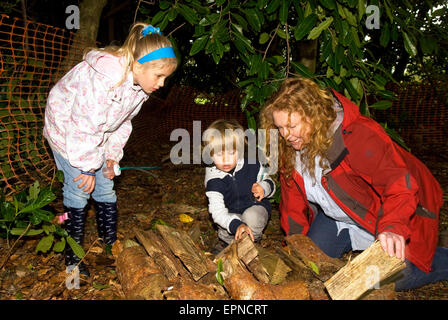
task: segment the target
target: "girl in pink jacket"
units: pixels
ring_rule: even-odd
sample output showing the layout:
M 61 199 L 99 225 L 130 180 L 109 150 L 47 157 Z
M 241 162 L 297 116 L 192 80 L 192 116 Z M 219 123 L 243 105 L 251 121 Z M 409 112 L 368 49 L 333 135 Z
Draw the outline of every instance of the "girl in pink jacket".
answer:
M 124 44 L 120 47 L 109 47 L 89 51 L 81 62 L 60 79 L 50 91 L 45 112 L 44 134 L 53 152 L 57 168 L 64 172 L 63 200 L 68 216 L 66 227 L 68 234 L 82 245 L 87 202 L 92 195 L 96 210 L 98 233 L 106 245 L 111 245 L 116 241 L 117 219 L 117 207 L 113 181 L 114 173 L 104 177 L 100 170 L 106 167 L 111 170 L 123 157 L 123 149 L 132 131 L 131 119 L 138 113 L 142 105 L 147 99 L 149 94 L 163 86 L 165 79 L 177 68 L 177 60 L 169 40 L 161 34 L 159 29 L 143 23 L 136 23 L 132 27 Z M 80 260 L 67 245 L 65 256 L 65 261 L 68 269 L 78 265 L 80 272 L 88 276 L 89 272 L 83 263 L 79 265 Z

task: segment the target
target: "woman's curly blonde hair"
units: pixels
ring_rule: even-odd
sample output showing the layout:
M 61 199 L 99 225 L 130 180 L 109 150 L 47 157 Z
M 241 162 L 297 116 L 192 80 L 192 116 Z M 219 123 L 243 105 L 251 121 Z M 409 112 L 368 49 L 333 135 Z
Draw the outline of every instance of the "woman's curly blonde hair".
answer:
M 305 78 L 290 78 L 285 80 L 277 91 L 267 102 L 260 113 L 260 128 L 266 130 L 267 138 L 266 146 L 270 145 L 269 135 L 270 129 L 277 129 L 274 124 L 273 115 L 273 111 L 283 111 L 289 113 L 289 120 L 292 113 L 298 113 L 302 119 L 307 119 L 311 127 L 310 140 L 303 148 L 301 153 L 301 160 L 305 167 L 313 178 L 315 177 L 315 159 L 318 154 L 321 158 L 320 163 L 321 167 L 326 168 L 325 164 L 323 160 L 327 158 L 327 153 L 333 141 L 333 134 L 329 134 L 330 128 L 336 118 L 336 112 L 333 107 L 334 101 L 332 94 L 328 91 L 321 88 L 313 81 Z M 280 173 L 285 179 L 288 182 L 292 176 L 296 161 L 296 151 L 287 143 L 285 139 L 279 139 L 278 146 L 278 151 L 274 150 L 266 150 L 266 154 L 269 154 L 269 158 L 278 152 L 279 169 Z

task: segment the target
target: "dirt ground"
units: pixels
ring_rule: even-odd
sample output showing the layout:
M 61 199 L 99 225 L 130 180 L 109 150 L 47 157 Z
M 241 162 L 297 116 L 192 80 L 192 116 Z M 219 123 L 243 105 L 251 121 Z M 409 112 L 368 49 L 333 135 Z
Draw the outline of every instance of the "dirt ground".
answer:
M 118 199 L 119 212 L 118 239 L 123 240 L 133 237 L 133 231 L 137 228 L 150 229 L 156 219 L 160 219 L 173 226 L 187 230 L 195 228 L 200 240 L 199 245 L 206 251 L 211 249 L 217 243 L 217 236 L 207 210 L 207 200 L 204 193 L 204 168 L 199 165 L 174 165 L 169 161 L 162 162 L 169 154 L 171 146 L 167 144 L 154 144 L 148 147 L 127 149 L 125 157 L 121 162 L 121 166 L 149 166 L 162 165 L 162 169 L 149 173 L 136 170 L 122 171 L 122 175 L 116 178 L 116 188 Z M 125 299 L 115 269 L 114 261 L 110 255 L 106 256 L 103 249 L 97 241 L 95 214 L 92 207 L 88 215 L 84 245 L 85 251 L 89 250 L 86 259 L 91 275 L 89 279 L 81 278 L 80 289 L 67 289 L 65 268 L 62 254 L 35 254 L 35 248 L 38 240 L 20 240 L 5 267 L 0 272 L 0 300 L 34 299 L 43 300 L 61 299 L 66 300 L 116 300 Z M 397 300 L 448 300 L 448 281 L 428 285 L 420 289 L 397 293 Z M 429 154 L 420 158 L 428 165 L 441 184 L 446 195 L 448 190 L 448 159 L 440 158 L 440 154 Z M 262 247 L 269 248 L 282 242 L 283 234 L 280 228 L 278 209 L 274 206 L 273 213 L 261 243 Z M 440 230 L 448 229 L 448 203 L 445 195 L 445 203 L 441 211 Z M 0 239 L 0 257 L 4 258 L 8 250 L 5 240 Z M 183 213 L 189 214 L 195 221 L 188 223 L 181 222 L 178 215 Z M 60 194 L 54 206 L 55 210 L 62 212 L 62 200 Z

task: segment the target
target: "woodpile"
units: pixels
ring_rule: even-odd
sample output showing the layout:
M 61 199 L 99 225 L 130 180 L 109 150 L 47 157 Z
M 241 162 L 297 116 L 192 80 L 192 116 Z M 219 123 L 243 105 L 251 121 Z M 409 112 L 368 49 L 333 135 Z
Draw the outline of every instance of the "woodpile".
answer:
M 164 225 L 158 224 L 154 230 L 135 230 L 135 240 L 129 240 L 114 246 L 114 253 L 117 258 L 117 274 L 126 298 L 130 299 L 169 300 L 260 300 L 358 299 L 366 291 L 358 290 L 355 296 L 347 294 L 348 291 L 354 292 L 353 286 L 348 285 L 352 279 L 365 279 L 361 276 L 355 277 L 352 273 L 361 270 L 353 267 L 355 260 L 349 263 L 351 267 L 348 279 L 343 276 L 347 267 L 342 260 L 328 257 L 305 235 L 292 235 L 285 238 L 287 246 L 268 249 L 253 243 L 245 233 L 240 241 L 232 242 L 227 248 L 215 256 L 200 249 L 187 232 Z M 375 293 L 380 293 L 377 299 L 394 299 L 393 286 L 388 285 L 364 297 L 368 299 L 375 299 Z M 381 268 L 387 268 L 387 261 L 382 258 Z M 396 272 L 400 268 L 390 268 L 390 273 Z M 360 263 L 373 263 L 364 259 Z M 339 292 L 335 296 L 332 292 Z

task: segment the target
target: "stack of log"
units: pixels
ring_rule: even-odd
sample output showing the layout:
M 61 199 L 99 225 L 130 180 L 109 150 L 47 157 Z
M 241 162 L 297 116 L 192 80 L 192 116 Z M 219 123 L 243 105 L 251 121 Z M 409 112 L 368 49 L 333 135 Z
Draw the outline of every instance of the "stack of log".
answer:
M 353 293 L 357 284 L 346 287 L 347 281 L 338 271 L 348 267 L 341 260 L 328 257 L 305 235 L 292 235 L 285 238 L 287 246 L 274 248 L 269 250 L 253 243 L 245 233 L 241 240 L 232 243 L 218 255 L 214 256 L 201 250 L 187 232 L 161 224 L 156 226 L 156 230 L 135 230 L 135 240 L 128 240 L 115 247 L 117 274 L 127 299 L 172 300 L 294 300 L 352 298 L 357 299 L 368 290 L 363 286 L 358 288 L 359 295 L 344 296 L 345 288 Z M 389 268 L 390 261 L 386 259 L 384 264 L 393 274 L 400 270 L 399 262 L 393 261 L 394 268 Z M 349 262 L 351 272 L 357 269 L 353 267 L 356 260 Z M 368 255 L 372 258 L 372 251 L 376 250 L 374 247 Z M 337 292 L 337 296 L 333 296 L 332 292 Z M 361 277 L 359 281 L 366 280 Z M 365 259 L 360 263 L 366 263 Z

